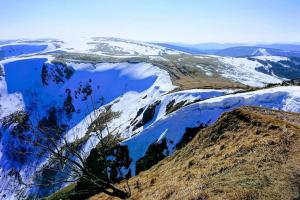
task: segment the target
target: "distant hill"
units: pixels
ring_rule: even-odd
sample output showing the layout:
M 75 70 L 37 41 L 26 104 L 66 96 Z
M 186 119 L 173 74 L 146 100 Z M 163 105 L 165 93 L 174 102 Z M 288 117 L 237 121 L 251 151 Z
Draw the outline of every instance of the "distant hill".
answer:
M 260 56 L 264 55 L 275 56 L 298 57 L 300 57 L 300 44 L 259 44 L 251 45 L 253 44 L 231 43 L 224 43 L 226 44 L 214 43 L 193 44 L 170 43 L 156 43 L 159 45 L 182 51 L 187 53 L 194 54 L 207 54 L 223 56 L 239 57 Z
M 214 53 L 215 55 L 224 56 L 239 57 L 258 56 L 276 56 L 295 57 L 300 57 L 300 51 L 290 51 L 278 49 L 270 48 L 266 48 L 254 46 L 241 46 L 239 47 L 234 47 L 221 50 Z
M 160 46 L 176 50 L 181 51 L 186 53 L 195 54 L 207 54 L 207 52 L 199 50 L 199 49 L 191 47 L 180 46 L 175 44 L 161 43 L 153 43 L 159 45 L 160 45 Z
M 265 48 L 270 48 L 279 49 L 287 51 L 300 51 L 300 45 L 298 44 L 260 44 L 255 46 L 259 46 Z

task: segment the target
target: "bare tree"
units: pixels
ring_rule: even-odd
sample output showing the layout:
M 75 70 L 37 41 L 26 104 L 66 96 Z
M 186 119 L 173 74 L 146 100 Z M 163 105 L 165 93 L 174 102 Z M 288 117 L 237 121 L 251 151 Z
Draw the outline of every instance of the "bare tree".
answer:
M 40 187 L 44 188 L 55 185 L 69 184 L 75 182 L 80 182 L 89 185 L 89 189 L 87 190 L 76 191 L 77 195 L 81 195 L 83 196 L 95 193 L 103 192 L 109 195 L 125 199 L 131 195 L 130 189 L 127 182 L 127 188 L 118 188 L 109 177 L 109 165 L 107 161 L 108 155 L 108 150 L 112 148 L 119 143 L 119 133 L 117 132 L 117 128 L 111 130 L 108 125 L 110 121 L 119 117 L 120 113 L 112 111 L 110 106 L 106 106 L 99 110 L 97 109 L 92 98 L 93 109 L 91 119 L 90 117 L 91 123 L 88 129 L 88 133 L 83 138 L 75 138 L 71 141 L 64 136 L 62 136 L 65 131 L 63 127 L 46 119 L 40 120 L 38 125 L 34 127 L 33 123 L 30 123 L 32 137 L 25 139 L 28 143 L 39 149 L 39 151 L 19 152 L 21 154 L 30 154 L 47 159 L 47 164 L 42 165 L 37 171 L 33 183 L 21 183 L 28 187 Z M 82 149 L 89 137 L 96 137 L 99 141 L 97 154 L 103 162 L 102 166 L 104 169 L 103 176 L 93 173 L 94 172 L 87 167 L 88 156 Z

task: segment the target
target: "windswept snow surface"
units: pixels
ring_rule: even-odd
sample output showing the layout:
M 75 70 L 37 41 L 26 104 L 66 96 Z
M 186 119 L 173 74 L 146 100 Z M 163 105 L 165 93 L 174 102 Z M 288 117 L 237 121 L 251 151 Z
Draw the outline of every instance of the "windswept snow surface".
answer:
M 11 42 L 6 44 L 0 45 L 0 60 L 12 57 L 27 55 L 29 55 L 41 53 L 49 53 L 59 49 L 60 45 L 56 42 L 50 41 L 36 42 L 16 41 L 15 42 Z
M 219 71 L 221 75 L 222 76 L 244 84 L 247 85 L 254 87 L 262 87 L 266 85 L 266 84 L 275 83 L 280 83 L 283 81 L 280 78 L 263 73 L 256 70 L 257 68 L 262 66 L 262 64 L 257 61 L 253 61 L 248 59 L 249 58 L 240 58 L 224 57 L 220 57 L 219 60 L 221 63 L 225 64 L 225 67 L 220 67 Z
M 41 79 L 42 68 L 45 63 L 51 67 L 51 57 L 47 56 L 35 56 L 35 57 L 7 60 L 2 63 L 6 77 L 1 77 L 1 96 L 0 107 L 4 112 L 0 115 L 3 117 L 16 111 L 26 108 L 27 111 L 33 111 L 42 116 L 46 115 L 49 108 L 53 106 L 61 107 L 66 97 L 66 91 L 70 89 L 73 100 L 72 102 L 77 111 L 73 113 L 72 120 L 68 118 L 61 120 L 72 127 L 76 125 L 85 118 L 87 110 L 86 106 L 90 104 L 89 99 L 83 94 L 76 95 L 80 88 L 87 87 L 91 89 L 94 98 L 97 105 L 100 98 L 104 100 L 103 104 L 109 104 L 119 98 L 126 96 L 130 96 L 125 99 L 142 99 L 142 97 L 147 96 L 144 100 L 146 103 L 157 98 L 161 95 L 166 93 L 174 89 L 168 73 L 150 64 L 142 63 L 133 64 L 125 63 L 103 63 L 95 65 L 89 64 L 67 63 L 67 65 L 72 67 L 75 71 L 73 75 L 62 83 L 49 82 L 45 87 Z M 137 103 L 126 102 L 120 105 L 120 111 L 125 113 L 124 108 L 128 109 L 132 106 L 138 106 Z M 15 99 L 8 109 L 6 108 L 8 99 L 15 97 Z M 20 104 L 20 106 L 15 107 L 16 104 Z M 135 112 L 137 108 L 135 108 L 132 112 Z M 90 106 L 88 109 L 92 109 Z
M 34 88 L 37 84 L 41 75 L 40 71 L 37 68 L 36 64 L 40 64 L 45 62 L 51 57 L 47 56 L 33 56 L 26 58 L 20 58 L 16 57 L 7 59 L 0 62 L 0 67 L 3 72 L 3 76 L 0 76 L 0 119 L 13 113 L 17 111 L 24 110 L 26 106 L 25 98 L 30 95 L 34 92 Z M 24 96 L 22 92 L 27 94 Z M 16 64 L 17 62 L 18 66 Z
M 114 55 L 119 55 L 117 54 L 126 55 L 154 55 L 173 54 L 179 54 L 184 53 L 179 51 L 167 48 L 157 45 L 149 43 L 131 40 L 127 40 L 118 38 L 94 38 L 92 43 L 90 44 L 95 44 L 95 48 L 93 51 L 96 53 Z
M 147 97 L 144 96 L 137 98 L 130 94 L 120 98 L 118 103 L 113 104 L 113 110 L 123 112 L 123 115 L 116 122 L 113 126 L 120 126 L 124 137 L 129 137 L 133 134 L 138 133 L 150 125 L 154 122 L 160 119 L 166 115 L 166 108 L 169 103 L 173 100 L 175 104 L 181 102 L 185 102 L 184 106 L 195 101 L 199 101 L 207 99 L 224 95 L 233 92 L 232 90 L 217 90 L 199 89 L 182 91 L 169 94 L 165 94 L 159 93 L 156 88 L 149 93 L 143 95 L 147 95 Z M 146 110 L 149 105 L 153 105 L 157 101 L 161 102 L 155 107 L 155 113 L 152 119 L 148 123 L 141 127 L 135 130 L 130 125 L 130 121 L 134 119 L 138 120 L 138 121 L 142 119 L 142 115 L 136 117 L 138 110 L 142 109 Z M 126 106 L 126 112 L 123 111 Z
M 105 37 L 97 37 L 93 38 L 85 37 L 81 37 L 79 38 L 67 38 L 63 39 L 63 43 L 61 43 L 61 47 L 57 50 L 60 50 L 66 52 L 84 53 L 101 55 L 105 56 L 109 56 L 118 57 L 123 56 L 127 57 L 134 56 L 146 55 L 151 56 L 156 56 L 168 54 L 183 54 L 183 52 L 167 48 L 157 45 L 150 43 L 132 40 L 123 39 L 119 38 Z
M 130 123 L 130 119 L 133 118 L 140 106 L 144 106 L 158 98 L 162 95 L 174 89 L 168 73 L 150 64 L 142 63 L 135 64 L 123 63 L 114 64 L 104 63 L 96 65 L 69 63 L 77 70 L 91 70 L 97 73 L 95 78 L 104 81 L 102 84 L 98 84 L 99 90 L 97 93 L 98 98 L 104 97 L 105 101 L 105 104 L 111 104 L 113 110 L 121 112 L 121 116 L 110 123 L 112 129 L 118 128 L 125 138 L 131 136 L 131 131 L 126 129 Z M 86 132 L 92 115 L 87 115 L 81 122 L 68 132 L 68 137 L 71 141 L 78 135 L 78 131 L 83 136 Z M 76 80 L 83 80 L 79 76 Z M 119 74 L 115 74 L 118 70 Z M 135 79 L 141 81 L 134 81 Z
M 154 122 L 165 116 L 166 114 L 167 105 L 173 100 L 174 101 L 174 105 L 181 102 L 185 102 L 184 105 L 187 105 L 196 101 L 202 101 L 207 99 L 221 96 L 229 94 L 235 91 L 231 90 L 223 90 L 203 89 L 193 89 L 191 90 L 187 90 L 176 92 L 170 94 L 164 95 L 157 100 L 160 100 L 161 102 L 159 106 L 157 106 L 157 112 L 154 118 L 151 122 Z
M 158 142 L 159 143 L 162 138 L 166 138 L 167 142 L 168 150 L 170 153 L 174 152 L 176 144 L 179 143 L 187 127 L 198 127 L 200 124 L 209 125 L 213 123 L 224 113 L 240 106 L 256 106 L 294 112 L 300 112 L 300 87 L 294 86 L 289 87 L 281 87 L 245 93 L 236 94 L 213 98 L 197 103 L 195 103 L 181 109 L 174 113 L 163 117 L 149 126 L 139 134 L 121 143 L 128 146 L 130 156 L 133 160 L 130 167 L 133 174 L 135 174 L 136 161 L 145 155 L 145 153 L 150 144 Z
M 93 41 L 91 38 L 83 37 L 79 37 L 81 38 L 67 38 L 63 39 L 63 43 L 61 49 L 64 51 L 68 52 L 85 53 L 89 53 L 91 49 L 95 48 L 93 44 L 90 43 Z

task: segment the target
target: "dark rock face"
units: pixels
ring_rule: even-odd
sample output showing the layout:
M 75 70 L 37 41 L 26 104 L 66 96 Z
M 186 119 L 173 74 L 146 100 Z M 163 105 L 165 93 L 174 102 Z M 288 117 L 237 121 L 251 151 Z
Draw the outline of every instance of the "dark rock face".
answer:
M 283 83 L 277 84 L 269 84 L 268 83 L 267 88 L 269 87 L 282 86 L 300 86 L 300 78 L 296 78 L 296 79 L 287 80 L 282 82 Z
M 136 129 L 145 125 L 153 119 L 155 114 L 156 108 L 161 102 L 162 101 L 157 101 L 153 104 L 149 105 L 145 111 L 144 111 L 143 115 L 142 120 L 137 123 L 134 127 L 133 130 L 137 130 Z
M 70 79 L 74 72 L 74 69 L 71 67 L 66 65 L 65 63 L 56 61 L 52 61 L 52 64 L 46 64 L 48 63 L 43 64 L 42 68 L 41 77 L 43 85 L 46 86 L 48 85 L 51 80 L 57 84 L 66 82 L 65 81 L 65 80 Z
M 0 81 L 2 76 L 3 77 L 4 76 L 4 72 L 2 67 L 0 65 Z M 1 59 L 0 58 L 0 60 L 1 60 Z
M 169 114 L 178 110 L 184 106 L 185 106 L 186 102 L 187 101 L 181 101 L 175 104 L 175 101 L 173 100 L 170 102 L 169 103 L 166 108 L 166 113 Z
M 81 98 L 82 101 L 86 101 L 88 97 L 92 94 L 93 90 L 90 84 L 88 83 L 87 83 L 83 86 L 81 83 L 78 89 L 77 90 L 76 89 L 74 93 L 75 95 L 75 99 L 79 98 L 79 96 L 82 96 L 82 100 Z
M 292 86 L 292 85 L 296 86 L 300 86 L 300 78 L 295 78 L 297 79 L 293 79 L 289 81 L 283 81 L 282 85 L 285 86 Z
M 175 100 L 174 99 L 168 103 L 166 107 L 166 113 L 170 113 L 171 110 L 175 103 Z
M 46 68 L 48 68 L 46 64 L 43 64 L 42 69 L 42 75 L 41 73 L 42 82 L 44 86 L 48 85 L 48 76 L 47 78 L 48 74 L 48 69 Z
M 69 116 L 74 112 L 75 112 L 75 108 L 73 104 L 72 105 L 72 101 L 71 90 L 69 89 L 66 90 L 67 96 L 67 98 L 65 99 L 63 108 L 66 114 Z
M 187 127 L 185 132 L 180 142 L 176 144 L 176 149 L 179 149 L 183 147 L 193 139 L 200 130 L 206 127 L 205 125 L 201 124 L 197 127 L 191 128 Z
M 28 154 L 20 153 L 23 152 L 29 152 L 32 147 L 27 145 L 27 141 L 31 138 L 31 135 L 27 132 L 30 130 L 31 126 L 29 119 L 29 115 L 27 112 L 23 111 L 18 111 L 6 117 L 5 117 L 1 120 L 3 127 L 3 134 L 6 134 L 2 136 L 6 138 L 6 142 L 4 143 L 3 154 L 3 158 L 10 161 L 12 163 L 18 164 L 21 166 L 27 162 L 29 158 Z
M 166 139 L 164 139 L 160 142 L 162 143 L 154 143 L 149 146 L 145 155 L 136 162 L 136 175 L 140 173 L 142 171 L 144 171 L 156 164 L 167 156 L 163 153 L 166 149 L 167 151 L 167 144 Z

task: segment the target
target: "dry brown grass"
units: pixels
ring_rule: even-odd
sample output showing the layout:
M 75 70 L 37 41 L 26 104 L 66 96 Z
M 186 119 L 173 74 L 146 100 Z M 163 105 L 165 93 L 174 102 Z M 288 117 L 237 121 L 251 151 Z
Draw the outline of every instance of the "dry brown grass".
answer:
M 277 200 L 286 199 L 299 199 L 300 173 L 300 114 L 282 112 L 265 109 L 248 107 L 246 108 L 241 108 L 225 114 L 212 126 L 200 131 L 193 141 L 173 155 L 165 159 L 154 166 L 150 170 L 143 172 L 137 176 L 130 179 L 129 183 L 132 189 L 132 195 L 130 199 L 136 200 L 141 199 L 151 199 L 155 200 L 164 199 L 185 199 L 189 200 L 220 199 L 244 200 L 263 199 Z M 93 200 L 111 199 L 113 198 L 100 194 L 91 198 Z
M 244 89 L 248 88 L 248 87 L 240 83 L 235 82 L 229 79 L 222 77 L 217 73 L 215 73 L 211 76 L 206 75 L 206 73 L 200 69 L 195 66 L 200 65 L 206 66 L 205 65 L 215 66 L 216 69 L 219 63 L 217 59 L 213 57 L 207 56 L 202 56 L 180 55 L 166 55 L 166 58 L 171 62 L 167 62 L 162 65 L 158 64 L 158 66 L 168 71 L 171 77 L 173 84 L 179 86 L 179 90 L 188 89 L 202 88 L 215 89 L 226 89 L 231 88 Z

